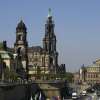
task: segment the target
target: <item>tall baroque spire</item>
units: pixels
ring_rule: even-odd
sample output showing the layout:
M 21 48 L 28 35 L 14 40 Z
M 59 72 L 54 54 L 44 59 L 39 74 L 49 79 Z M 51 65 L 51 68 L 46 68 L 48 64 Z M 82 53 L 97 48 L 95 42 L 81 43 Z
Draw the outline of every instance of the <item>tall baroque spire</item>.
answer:
M 47 22 L 46 20 L 45 29 L 45 35 L 52 36 L 54 33 L 54 25 L 55 27 L 53 19 L 51 12 L 51 8 L 49 8 L 48 13 Z
M 49 9 L 48 17 L 45 25 L 45 36 L 43 40 L 43 47 L 46 51 L 50 53 L 51 52 L 57 51 L 56 50 L 56 37 L 54 31 L 54 27 L 55 25 L 53 19 L 52 21 L 51 9 Z

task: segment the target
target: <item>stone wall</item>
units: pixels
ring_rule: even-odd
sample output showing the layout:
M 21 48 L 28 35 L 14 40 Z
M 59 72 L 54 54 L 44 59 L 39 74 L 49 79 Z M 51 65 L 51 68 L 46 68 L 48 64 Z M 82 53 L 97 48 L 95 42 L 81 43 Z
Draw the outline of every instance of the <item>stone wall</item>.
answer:
M 62 81 L 36 81 L 31 83 L 26 84 L 28 83 L 20 84 L 14 84 L 16 83 L 12 84 L 0 84 L 0 100 L 30 100 L 31 97 L 36 100 L 39 100 L 40 94 L 41 94 L 42 99 L 40 100 L 46 100 L 46 98 L 50 98 L 51 99 L 53 97 L 58 97 L 58 96 L 62 98 L 63 97 L 64 97 L 65 90 L 66 86 L 63 84 L 66 84 Z M 38 99 L 35 99 L 36 98 Z
M 30 92 L 28 85 L 10 85 L 12 86 L 8 85 L 9 86 L 5 85 L 7 86 L 0 86 L 0 100 L 29 100 L 30 95 L 29 91 Z

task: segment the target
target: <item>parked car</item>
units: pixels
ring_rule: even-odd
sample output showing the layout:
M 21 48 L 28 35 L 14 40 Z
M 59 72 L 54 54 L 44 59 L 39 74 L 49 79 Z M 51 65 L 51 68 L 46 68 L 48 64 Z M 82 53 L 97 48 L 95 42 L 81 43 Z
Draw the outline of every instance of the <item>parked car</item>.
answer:
M 78 98 L 78 94 L 75 92 L 73 92 L 72 95 L 72 99 L 77 99 Z
M 96 91 L 97 96 L 100 97 L 100 91 Z
M 86 96 L 87 93 L 86 90 L 83 90 L 82 93 L 83 96 Z
M 89 93 L 94 93 L 96 91 L 92 88 L 88 88 L 86 91 Z

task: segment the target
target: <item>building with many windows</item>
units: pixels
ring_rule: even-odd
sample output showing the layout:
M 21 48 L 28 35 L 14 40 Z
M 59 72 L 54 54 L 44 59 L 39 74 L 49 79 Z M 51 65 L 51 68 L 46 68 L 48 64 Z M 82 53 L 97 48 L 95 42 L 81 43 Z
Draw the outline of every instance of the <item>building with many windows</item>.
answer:
M 58 53 L 56 49 L 56 45 L 57 41 L 56 36 L 54 31 L 54 27 L 55 25 L 52 17 L 50 11 L 49 12 L 45 26 L 45 32 L 43 40 L 43 45 L 42 47 L 38 46 L 33 46 L 28 48 L 28 52 L 29 68 L 29 75 L 34 77 L 34 75 L 40 74 L 44 76 L 45 75 L 51 75 L 49 74 L 53 75 L 59 73 L 63 74 L 63 72 L 64 74 L 66 70 L 65 69 L 65 64 L 62 64 L 60 67 L 58 64 Z
M 45 32 L 43 40 L 43 44 L 42 48 L 41 46 L 34 46 L 30 47 L 28 46 L 27 37 L 27 30 L 26 26 L 22 20 L 19 22 L 16 28 L 16 40 L 14 46 L 14 50 L 16 55 L 17 54 L 16 58 L 17 62 L 18 60 L 16 69 L 19 73 L 22 72 L 23 72 L 31 78 L 35 79 L 37 78 L 41 79 L 42 78 L 48 79 L 48 76 L 50 79 L 50 77 L 52 78 L 57 77 L 57 74 L 64 74 L 66 70 L 65 69 L 65 64 L 61 64 L 59 67 L 58 62 L 58 53 L 56 49 L 56 43 L 57 41 L 56 36 L 54 30 L 55 25 L 51 14 L 51 10 L 49 10 L 49 12 L 45 26 Z
M 56 37 L 54 29 L 55 25 L 51 14 L 51 10 L 49 10 L 49 12 L 45 26 L 45 33 L 43 39 L 43 46 L 34 46 L 30 47 L 28 46 L 27 35 L 27 28 L 22 19 L 18 24 L 16 28 L 16 39 L 14 44 L 14 48 L 11 48 L 7 47 L 6 44 L 6 42 L 4 42 L 4 47 L 5 45 L 6 47 L 6 51 L 4 51 L 0 50 L 0 55 L 4 57 L 2 58 L 7 57 L 3 60 L 6 62 L 6 66 L 7 66 L 10 68 L 8 69 L 13 68 L 15 70 L 16 74 L 17 72 L 21 78 L 26 78 L 39 79 L 43 78 L 45 79 L 57 77 L 57 74 L 64 74 L 66 70 L 65 69 L 65 64 L 58 65 L 58 53 L 56 47 L 57 40 Z M 12 64 L 13 63 L 14 64 L 13 67 L 11 67 Z M 9 56 L 8 56 L 8 54 L 11 55 L 13 56 Z M 4 54 L 5 52 L 5 55 L 3 55 Z M 12 57 L 12 59 L 10 58 Z M 12 63 L 11 62 L 12 60 Z
M 83 83 L 84 82 L 91 84 L 100 83 L 100 59 L 96 60 L 95 63 L 94 61 L 92 65 L 86 66 L 82 66 L 79 71 L 80 81 L 81 82 Z

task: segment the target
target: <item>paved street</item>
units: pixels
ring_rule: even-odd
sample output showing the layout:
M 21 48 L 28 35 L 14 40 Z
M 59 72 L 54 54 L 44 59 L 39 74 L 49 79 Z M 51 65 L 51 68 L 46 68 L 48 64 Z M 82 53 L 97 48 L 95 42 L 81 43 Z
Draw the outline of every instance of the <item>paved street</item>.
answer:
M 85 95 L 87 96 L 81 96 L 77 99 L 75 100 L 100 100 L 100 97 L 96 97 L 98 96 L 94 93 L 90 94 Z M 72 99 L 64 99 L 67 100 L 74 100 Z
M 70 84 L 68 85 L 74 89 L 74 91 L 75 91 L 79 94 L 84 90 L 89 87 L 91 87 L 89 85 L 85 84 L 80 85 L 78 84 Z

